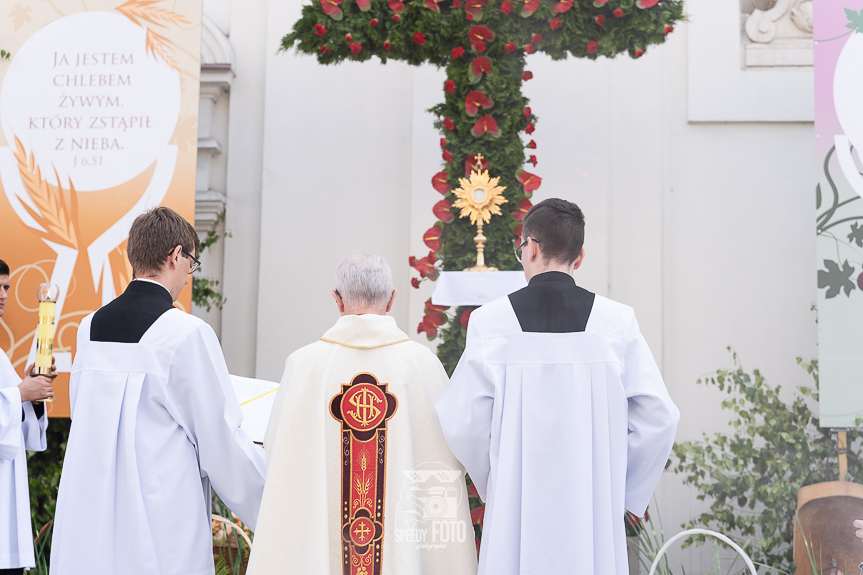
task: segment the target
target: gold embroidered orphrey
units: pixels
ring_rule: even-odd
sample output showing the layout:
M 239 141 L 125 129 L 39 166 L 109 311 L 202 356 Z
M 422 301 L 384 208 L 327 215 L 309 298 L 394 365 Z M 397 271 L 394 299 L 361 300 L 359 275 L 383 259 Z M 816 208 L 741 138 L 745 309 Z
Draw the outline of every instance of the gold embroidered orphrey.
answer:
M 341 498 L 340 505 L 342 536 L 343 575 L 381 575 L 382 565 L 385 499 L 387 421 L 395 414 L 398 405 L 397 398 L 387 391 L 388 384 L 379 382 L 371 373 L 360 373 L 352 378 L 351 383 L 341 384 L 341 392 L 331 399 L 329 407 L 331 415 L 341 424 L 340 452 L 342 463 Z

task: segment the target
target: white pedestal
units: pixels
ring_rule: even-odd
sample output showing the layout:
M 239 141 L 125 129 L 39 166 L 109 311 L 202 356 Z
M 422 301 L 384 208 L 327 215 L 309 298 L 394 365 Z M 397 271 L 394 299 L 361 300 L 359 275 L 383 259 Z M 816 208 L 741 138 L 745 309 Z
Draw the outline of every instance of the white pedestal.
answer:
M 480 306 L 493 300 L 507 295 L 522 288 L 527 285 L 523 271 L 471 272 L 461 272 L 445 271 L 440 273 L 432 297 L 432 303 L 436 305 L 457 306 Z

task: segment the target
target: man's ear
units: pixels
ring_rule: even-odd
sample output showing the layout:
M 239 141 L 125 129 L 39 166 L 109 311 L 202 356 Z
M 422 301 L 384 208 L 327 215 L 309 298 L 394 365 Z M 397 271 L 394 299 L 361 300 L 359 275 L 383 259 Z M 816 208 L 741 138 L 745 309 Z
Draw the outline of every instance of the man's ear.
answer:
M 585 257 L 585 253 L 586 253 L 584 248 L 582 248 L 580 252 L 579 256 L 575 261 L 573 265 L 573 270 L 577 269 L 581 266 L 583 262 Z
M 172 270 L 176 269 L 179 265 L 179 260 L 183 249 L 181 245 L 178 245 L 170 252 L 167 258 L 167 269 Z
M 397 289 L 393 289 L 392 295 L 386 308 L 385 313 L 389 313 L 392 307 L 397 294 Z
M 341 297 L 337 294 L 335 290 L 331 290 L 331 294 L 335 300 L 339 309 L 340 313 L 344 314 L 345 310 L 344 305 L 344 303 Z

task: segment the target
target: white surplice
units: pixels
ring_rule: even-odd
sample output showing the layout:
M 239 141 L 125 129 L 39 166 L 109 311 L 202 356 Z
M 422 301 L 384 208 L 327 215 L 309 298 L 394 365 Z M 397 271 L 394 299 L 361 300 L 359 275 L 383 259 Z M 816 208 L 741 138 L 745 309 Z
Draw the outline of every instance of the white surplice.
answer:
M 173 308 L 161 315 L 136 344 L 89 341 L 92 314 L 80 324 L 70 389 L 72 424 L 59 491 L 51 557 L 51 575 L 212 575 L 214 571 L 210 509 L 210 486 L 249 527 L 254 530 L 264 482 L 264 454 L 239 427 L 242 417 L 219 343 L 210 325 L 193 316 Z
M 47 415 L 44 411 L 42 417 L 37 418 L 31 402 L 22 402 L 18 386 L 22 381 L 4 352 L 0 349 L 0 569 L 26 568 L 35 567 L 26 458 L 26 451 L 44 451 L 46 447 Z
M 343 446 L 342 426 L 331 413 L 331 400 L 359 373 L 374 375 L 397 400 L 397 411 L 387 423 L 385 459 L 385 500 L 383 506 L 382 575 L 476 575 L 477 558 L 463 469 L 446 445 L 434 406 L 448 379 L 440 362 L 428 348 L 410 340 L 391 317 L 369 314 L 343 316 L 320 340 L 297 351 L 288 358 L 266 434 L 267 480 L 248 571 L 249 575 L 340 575 L 347 566 L 342 562 L 342 529 L 347 517 L 342 516 L 342 470 Z
M 625 509 L 642 516 L 666 463 L 675 436 L 679 413 L 669 396 L 656 363 L 638 327 L 633 309 L 597 295 L 584 332 L 568 333 L 523 333 L 509 298 L 503 297 L 474 311 L 469 320 L 466 350 L 437 406 L 443 431 L 454 454 L 465 466 L 486 506 L 478 573 L 491 575 L 628 574 L 624 518 Z

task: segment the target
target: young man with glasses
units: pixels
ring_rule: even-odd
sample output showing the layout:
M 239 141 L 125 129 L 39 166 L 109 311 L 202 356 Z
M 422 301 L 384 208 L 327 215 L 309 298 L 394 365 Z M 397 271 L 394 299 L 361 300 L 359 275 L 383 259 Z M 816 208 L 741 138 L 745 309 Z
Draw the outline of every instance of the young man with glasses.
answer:
M 121 296 L 81 321 L 70 389 L 72 425 L 60 484 L 53 535 L 51 562 L 51 575 L 91 575 L 130 574 L 200 575 L 214 573 L 210 514 L 211 486 L 228 506 L 254 531 L 264 483 L 264 454 L 239 427 L 242 417 L 218 339 L 208 323 L 172 307 L 198 263 L 199 239 L 192 225 L 171 209 L 159 207 L 136 218 L 128 235 L 128 255 L 135 278 Z
M 52 380 L 48 377 L 30 375 L 34 365 L 27 366 L 23 380 L 18 374 L 4 351 L 0 349 L 0 499 L 3 503 L 0 507 L 0 575 L 23 575 L 25 569 L 36 567 L 32 534 L 27 466 L 27 451 L 44 451 L 46 447 L 47 418 L 43 403 L 36 401 L 53 396 Z M 9 266 L 0 259 L 0 318 L 4 313 L 11 286 Z
M 469 319 L 465 352 L 436 407 L 450 448 L 467 470 L 486 506 L 478 574 L 561 573 L 579 572 L 629 575 L 624 520 L 625 509 L 642 516 L 670 453 L 679 417 L 631 308 L 578 287 L 571 274 L 584 263 L 584 215 L 575 204 L 559 199 L 548 199 L 534 206 L 525 216 L 521 243 L 517 249 L 529 286 L 477 309 Z

